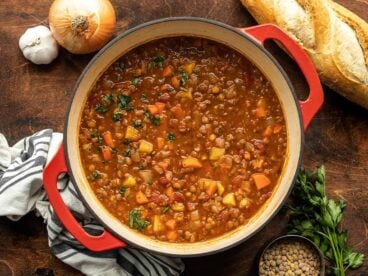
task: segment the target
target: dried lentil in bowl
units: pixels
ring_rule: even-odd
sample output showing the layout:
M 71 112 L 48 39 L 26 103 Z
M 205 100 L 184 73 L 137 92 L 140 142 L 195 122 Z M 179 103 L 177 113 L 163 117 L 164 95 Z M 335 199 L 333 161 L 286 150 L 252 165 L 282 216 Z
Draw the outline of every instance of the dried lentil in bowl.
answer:
M 310 245 L 306 243 L 293 240 L 283 241 L 277 242 L 269 247 L 262 255 L 259 266 L 259 276 L 274 275 L 295 275 L 316 276 L 320 275 L 321 265 L 319 253 Z

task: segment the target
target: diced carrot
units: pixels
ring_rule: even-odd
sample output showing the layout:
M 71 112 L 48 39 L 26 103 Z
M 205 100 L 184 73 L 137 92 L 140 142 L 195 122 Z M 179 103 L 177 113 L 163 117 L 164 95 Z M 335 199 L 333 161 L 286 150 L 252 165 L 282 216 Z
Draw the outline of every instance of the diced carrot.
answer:
M 262 135 L 267 137 L 272 135 L 273 133 L 272 127 L 271 126 L 267 126 L 263 133 L 264 134 Z
M 173 241 L 177 240 L 178 236 L 177 232 L 175 231 L 168 231 L 166 235 L 169 241 Z
M 160 150 L 164 147 L 165 143 L 165 139 L 161 137 L 157 137 L 157 146 L 158 150 Z
M 174 88 L 178 89 L 180 86 L 180 81 L 178 77 L 177 76 L 173 76 L 171 79 L 171 83 Z
M 101 151 L 104 159 L 106 161 L 108 161 L 112 159 L 112 151 L 110 147 L 106 146 L 104 146 Z
M 151 114 L 156 115 L 154 114 L 158 114 L 159 110 L 157 106 L 155 105 L 148 105 L 148 110 Z
M 142 191 L 138 191 L 136 194 L 136 200 L 138 204 L 144 204 L 148 202 L 148 200 L 146 196 Z
M 160 102 L 156 102 L 155 104 L 158 110 L 158 113 L 161 113 L 165 108 L 165 103 Z
M 110 131 L 107 131 L 103 133 L 103 137 L 106 144 L 107 145 L 112 148 L 114 148 L 114 144 L 111 133 Z
M 184 158 L 182 162 L 182 166 L 185 168 L 201 168 L 202 166 L 201 162 L 196 158 L 190 156 L 185 158 Z
M 173 67 L 170 65 L 166 66 L 163 70 L 163 77 L 168 77 L 172 75 L 173 71 Z
M 185 116 L 185 112 L 181 107 L 180 105 L 175 105 L 177 106 L 172 107 L 170 110 L 176 118 L 180 120 L 184 118 Z
M 173 187 L 171 186 L 166 189 L 165 193 L 169 198 L 173 196 L 174 190 L 173 192 Z
M 279 124 L 275 124 L 273 129 L 273 133 L 275 134 L 279 133 L 282 129 L 282 126 Z
M 266 111 L 264 107 L 260 106 L 261 107 L 257 107 L 256 110 L 256 116 L 260 118 L 261 117 L 265 117 L 266 115 Z
M 269 178 L 263 173 L 256 173 L 252 174 L 252 177 L 258 190 L 262 189 L 266 187 L 271 184 L 271 182 Z
M 168 228 L 172 230 L 176 229 L 176 224 L 177 224 L 176 220 L 172 219 L 168 220 L 165 224 Z
M 210 183 L 206 189 L 206 193 L 211 197 L 217 190 L 217 183 L 218 182 L 214 181 Z
M 162 169 L 166 170 L 167 169 L 169 165 L 169 161 L 167 160 L 162 161 L 158 162 L 158 164 Z

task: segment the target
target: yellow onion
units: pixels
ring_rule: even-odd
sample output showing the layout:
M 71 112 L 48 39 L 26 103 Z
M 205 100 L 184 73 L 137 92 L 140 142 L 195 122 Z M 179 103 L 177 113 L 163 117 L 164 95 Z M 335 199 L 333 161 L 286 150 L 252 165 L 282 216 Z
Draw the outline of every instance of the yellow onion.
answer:
M 116 23 L 116 19 L 115 12 L 111 3 L 107 0 L 55 0 L 50 8 L 49 15 L 49 21 L 50 29 L 54 37 L 59 44 L 70 52 L 76 54 L 84 54 L 93 52 L 103 47 L 111 37 L 114 31 Z

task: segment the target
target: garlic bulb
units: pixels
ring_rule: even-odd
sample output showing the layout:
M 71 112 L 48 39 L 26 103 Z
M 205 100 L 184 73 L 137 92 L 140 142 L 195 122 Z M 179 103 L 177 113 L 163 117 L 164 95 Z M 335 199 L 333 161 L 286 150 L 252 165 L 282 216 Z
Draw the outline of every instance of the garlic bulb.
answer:
M 76 54 L 84 54 L 93 52 L 103 47 L 111 37 L 115 29 L 116 21 L 115 12 L 111 4 L 108 0 L 55 0 L 52 5 L 49 12 L 49 21 L 51 32 L 59 44 L 70 52 Z
M 50 31 L 47 27 L 41 25 L 31 28 L 27 29 L 25 33 L 20 37 L 19 43 L 19 47 L 22 51 L 25 58 L 36 64 L 48 64 L 52 62 L 58 55 L 58 46 Z

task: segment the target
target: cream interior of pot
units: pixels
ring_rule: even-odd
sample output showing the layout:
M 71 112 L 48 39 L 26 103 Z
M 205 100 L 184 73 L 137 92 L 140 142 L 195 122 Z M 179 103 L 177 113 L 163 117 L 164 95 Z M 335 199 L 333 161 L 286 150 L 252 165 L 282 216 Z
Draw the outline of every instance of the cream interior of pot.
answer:
M 69 162 L 69 169 L 73 176 L 79 191 L 87 205 L 111 232 L 129 244 L 165 254 L 185 256 L 192 256 L 212 253 L 223 250 L 248 238 L 262 228 L 270 219 L 284 202 L 289 193 L 299 162 L 303 134 L 301 129 L 299 113 L 290 87 L 287 80 L 273 60 L 254 42 L 231 28 L 220 24 L 198 20 L 178 19 L 174 20 L 156 22 L 136 29 L 116 39 L 101 51 L 95 59 L 86 69 L 80 78 L 75 90 L 73 101 L 70 107 L 66 128 L 67 147 L 66 151 Z M 123 224 L 107 211 L 99 202 L 89 185 L 83 170 L 80 158 L 78 140 L 79 126 L 83 108 L 88 94 L 98 78 L 112 63 L 130 50 L 149 41 L 169 36 L 195 36 L 210 39 L 226 45 L 239 52 L 255 64 L 272 83 L 281 103 L 286 121 L 288 140 L 287 154 L 282 174 L 272 196 L 248 223 L 214 239 L 195 243 L 171 243 L 154 240 L 134 230 Z

